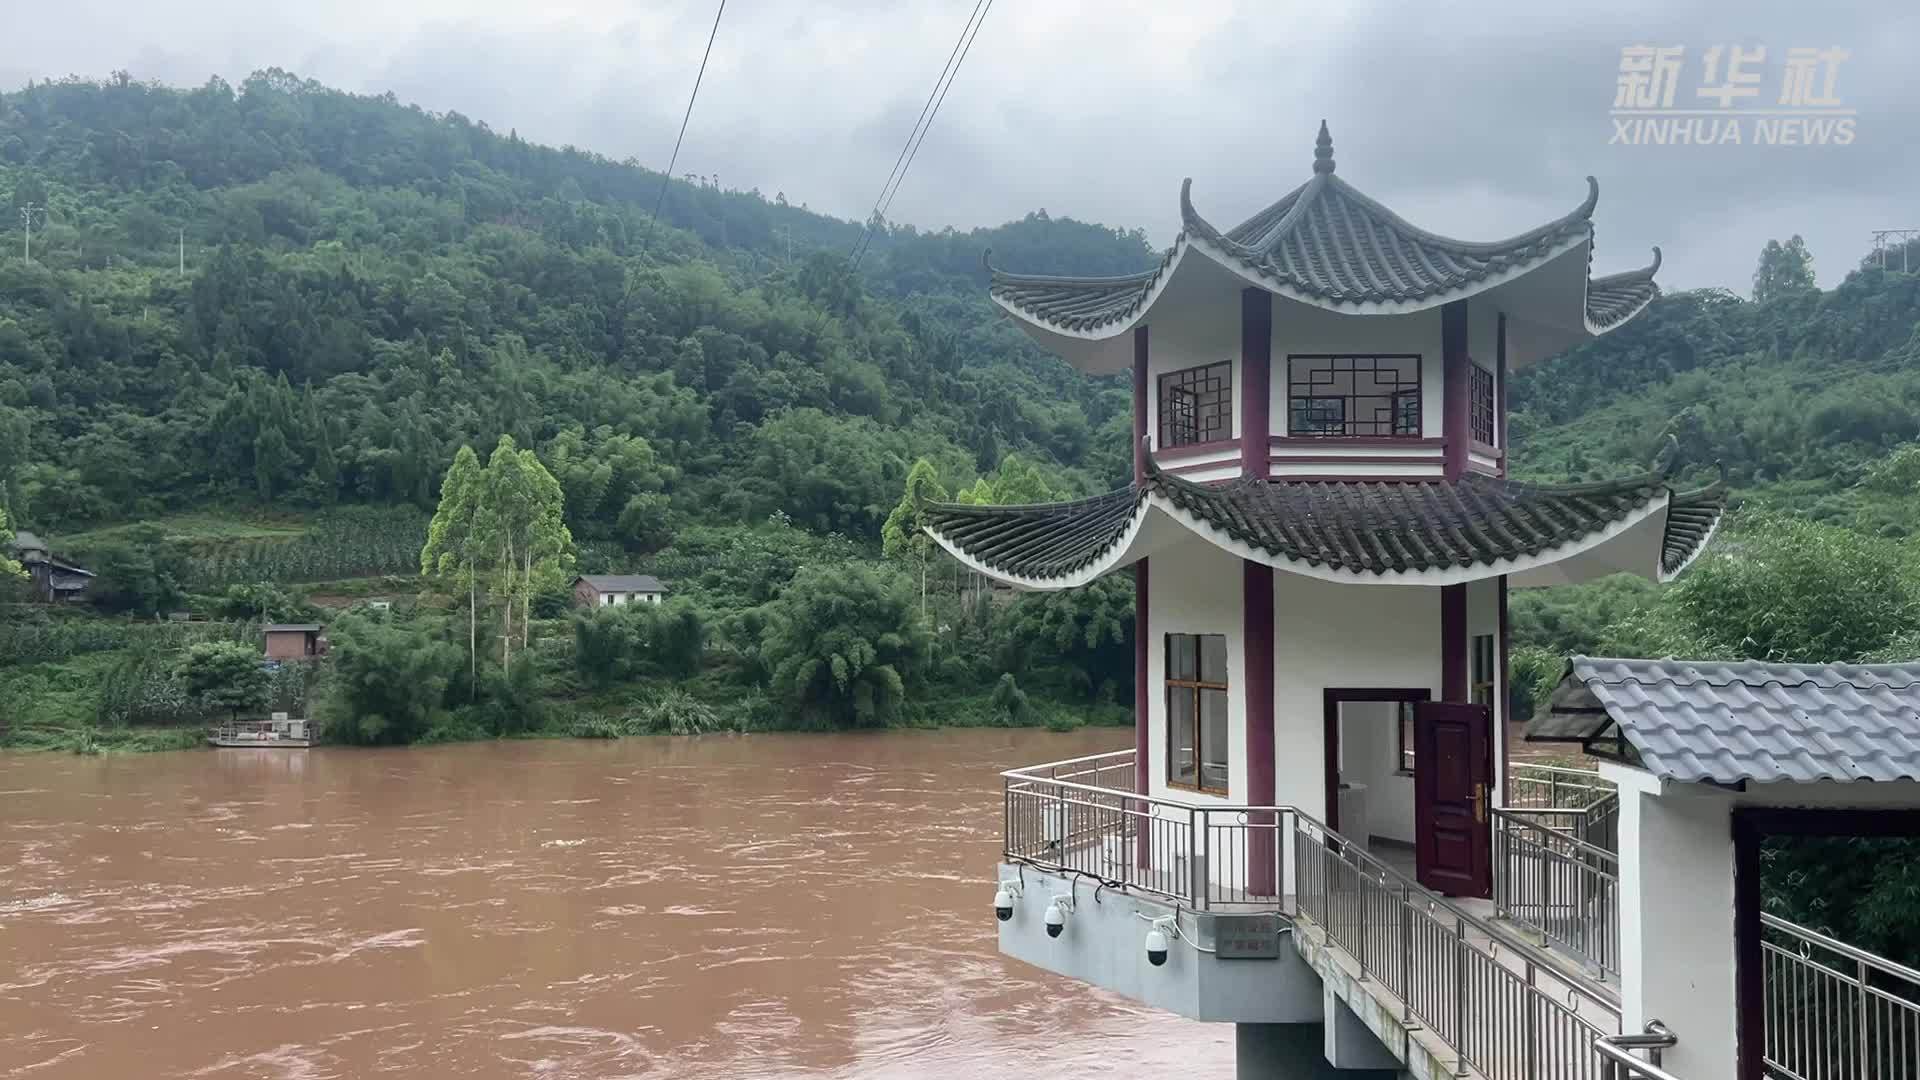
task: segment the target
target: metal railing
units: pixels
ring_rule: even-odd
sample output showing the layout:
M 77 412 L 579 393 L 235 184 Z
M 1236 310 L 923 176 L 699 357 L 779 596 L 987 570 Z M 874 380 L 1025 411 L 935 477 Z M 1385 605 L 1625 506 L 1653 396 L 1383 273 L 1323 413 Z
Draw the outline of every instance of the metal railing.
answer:
M 1528 928 L 1594 967 L 1602 976 L 1618 982 L 1621 967 L 1619 868 L 1616 854 L 1545 823 L 1565 815 L 1583 819 L 1586 809 L 1492 810 L 1495 902 L 1499 915 Z
M 1214 804 L 1195 805 L 1136 793 L 1133 751 L 1125 750 L 1003 773 L 1004 817 L 1003 850 L 1006 857 L 1092 877 L 1203 910 L 1222 905 L 1280 906 L 1281 808 Z
M 1617 851 L 1619 801 L 1615 786 L 1592 770 L 1514 762 L 1509 764 L 1504 809 L 1554 814 L 1550 820 L 1544 818 L 1536 823 L 1571 833 L 1579 839 L 1610 851 Z
M 1677 1044 L 1677 1038 L 1662 1024 L 1656 1020 L 1646 1024 L 1644 1033 L 1636 1035 L 1623 1034 L 1603 1037 L 1595 1042 L 1594 1048 L 1607 1062 L 1609 1080 L 1625 1080 L 1639 1076 L 1647 1080 L 1679 1080 L 1662 1067 L 1662 1051 Z M 1644 1060 L 1633 1056 L 1636 1050 L 1645 1051 L 1648 1056 Z
M 1509 807 L 1583 808 L 1615 793 L 1614 785 L 1599 776 L 1596 771 L 1515 761 L 1509 763 L 1506 799 Z
M 1532 957 L 1530 946 L 1418 885 L 1302 811 L 1282 806 L 1193 805 L 1136 792 L 1132 750 L 1003 772 L 1006 859 L 1057 871 L 1082 874 L 1195 910 L 1251 904 L 1307 920 L 1360 966 L 1362 981 L 1373 981 L 1399 1001 L 1405 1023 L 1429 1030 L 1455 1052 L 1459 1071 L 1475 1070 L 1490 1080 L 1606 1080 L 1614 1067 L 1597 1041 L 1618 1031 L 1619 1011 L 1603 989 Z
M 1606 1060 L 1595 1050 L 1595 1041 L 1618 1030 L 1618 1009 L 1594 989 L 1534 960 L 1524 949 L 1502 941 L 1502 932 L 1409 880 L 1306 815 L 1292 811 L 1296 913 L 1308 917 L 1359 965 L 1362 981 L 1374 981 L 1400 1002 L 1403 1022 L 1428 1029 L 1458 1055 L 1457 1071 L 1473 1070 L 1492 1080 L 1598 1080 L 1608 1075 Z
M 1920 1075 L 1920 972 L 1770 914 L 1763 914 L 1762 967 L 1764 990 L 1764 1065 L 1769 1075 L 1784 1080 L 1913 1080 Z

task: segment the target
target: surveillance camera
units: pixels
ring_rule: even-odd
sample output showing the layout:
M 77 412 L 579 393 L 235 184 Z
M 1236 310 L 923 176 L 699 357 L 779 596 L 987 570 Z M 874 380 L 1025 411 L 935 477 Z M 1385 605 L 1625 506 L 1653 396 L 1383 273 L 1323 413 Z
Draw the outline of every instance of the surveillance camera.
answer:
M 1014 912 L 1014 896 L 1003 883 L 994 896 L 994 908 L 997 919 L 1002 922 L 1010 921 Z
M 1156 967 L 1164 965 L 1168 959 L 1169 943 L 1167 935 L 1161 930 L 1159 926 L 1155 925 L 1146 936 L 1145 943 L 1146 955 L 1149 963 Z
M 1058 938 L 1063 931 L 1066 920 L 1066 915 L 1057 898 L 1054 902 L 1050 903 L 1044 914 L 1044 922 L 1047 935 L 1051 938 Z

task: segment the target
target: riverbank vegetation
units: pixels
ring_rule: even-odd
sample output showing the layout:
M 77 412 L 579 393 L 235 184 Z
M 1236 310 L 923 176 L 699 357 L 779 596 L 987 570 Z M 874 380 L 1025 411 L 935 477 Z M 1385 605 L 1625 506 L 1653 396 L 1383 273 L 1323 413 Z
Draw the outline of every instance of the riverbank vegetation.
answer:
M 97 574 L 86 611 L 0 606 L 0 739 L 17 746 L 167 743 L 219 705 L 180 671 L 181 656 L 209 642 L 258 643 L 260 622 L 323 622 L 332 648 L 326 662 L 280 665 L 264 706 L 328 717 L 331 737 L 356 742 L 890 725 L 1126 723 L 1132 713 L 1132 583 L 1124 574 L 1066 594 L 1010 594 L 963 570 L 917 532 L 921 499 L 1006 503 L 1083 497 L 1124 483 L 1131 466 L 1129 392 L 1123 381 L 1082 378 L 1006 324 L 987 300 L 980 251 L 1021 270 L 1104 276 L 1152 265 L 1144 235 L 1037 213 L 993 229 L 928 233 L 883 222 L 858 268 L 844 258 L 864 227 L 813 213 L 785 197 L 674 180 L 654 221 L 658 174 L 579 151 L 543 148 L 455 114 L 434 115 L 270 72 L 190 90 L 76 79 L 0 93 L 0 196 L 48 210 L 31 260 L 0 260 L 0 509 Z M 1702 563 L 1665 590 L 1623 579 L 1515 595 L 1521 707 L 1573 651 L 1840 659 L 1910 657 L 1916 652 L 1913 538 L 1920 524 L 1920 277 L 1864 266 L 1822 293 L 1805 273 L 1771 274 L 1755 301 L 1713 289 L 1663 297 L 1632 325 L 1512 378 L 1514 463 L 1528 479 L 1587 480 L 1640 468 L 1672 433 L 1701 479 L 1724 464 L 1739 506 Z M 573 572 L 657 575 L 671 589 L 666 604 L 576 611 L 565 579 Z

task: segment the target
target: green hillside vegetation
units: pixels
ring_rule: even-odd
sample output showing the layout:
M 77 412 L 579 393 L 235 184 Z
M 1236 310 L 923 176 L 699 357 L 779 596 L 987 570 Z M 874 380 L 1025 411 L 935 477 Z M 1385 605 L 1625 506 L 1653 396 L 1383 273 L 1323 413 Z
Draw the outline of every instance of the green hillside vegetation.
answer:
M 91 611 L 0 607 L 0 717 L 19 717 L 0 738 L 27 745 L 147 745 L 201 720 L 219 688 L 188 694 L 178 662 L 196 643 L 253 639 L 253 623 L 326 616 L 334 653 L 317 680 L 282 678 L 269 700 L 331 719 L 335 737 L 367 742 L 894 724 L 1126 722 L 1131 712 L 1132 595 L 1126 574 L 1064 596 L 997 593 L 915 538 L 912 489 L 980 502 L 1073 498 L 1124 483 L 1130 464 L 1130 405 L 1125 381 L 1086 379 L 1034 346 L 988 303 L 979 254 L 1034 272 L 1113 275 L 1151 264 L 1144 234 L 1034 214 L 991 230 L 923 232 L 884 224 L 857 269 L 845 260 L 864 226 L 813 213 L 782 195 L 671 182 L 660 221 L 649 219 L 660 175 L 578 150 L 542 148 L 469 119 L 341 93 L 275 71 L 189 90 L 77 79 L 0 94 L 0 192 L 14 209 L 45 206 L 30 259 L 0 258 L 0 507 L 100 574 Z M 1671 430 L 1702 476 L 1724 462 L 1741 506 L 1703 563 L 1666 591 L 1623 580 L 1518 596 L 1515 619 L 1528 694 L 1569 650 L 1845 658 L 1898 655 L 1914 643 L 1911 543 L 1920 477 L 1920 277 L 1865 268 L 1821 294 L 1780 244 L 1758 303 L 1711 291 L 1667 296 L 1627 328 L 1512 379 L 1517 468 L 1530 478 L 1581 479 L 1639 469 Z M 449 466 L 465 446 L 483 463 L 506 436 L 558 490 L 568 539 L 545 570 L 512 578 L 493 557 L 422 560 Z M 574 614 L 564 584 L 566 559 L 581 572 L 655 573 L 673 585 L 667 606 Z
M 862 229 L 756 193 L 672 183 L 660 223 L 648 218 L 659 175 L 582 152 L 538 147 L 454 115 L 438 116 L 267 72 L 233 88 L 217 80 L 192 91 L 79 79 L 0 95 L 0 188 L 13 208 L 44 206 L 31 260 L 0 260 L 0 490 L 12 515 L 100 573 L 96 607 L 121 621 L 13 607 L 0 648 L 0 694 L 50 712 L 19 687 L 71 663 L 75 716 L 111 710 L 85 698 L 105 657 L 133 665 L 148 638 L 177 650 L 194 631 L 151 627 L 155 614 L 183 609 L 208 618 L 301 618 L 372 595 L 403 600 L 385 620 L 419 645 L 469 643 L 459 590 L 415 577 L 445 468 L 464 444 L 486 452 L 503 434 L 533 450 L 565 495 L 565 521 L 580 571 L 659 573 L 704 626 L 698 670 L 668 674 L 631 655 L 616 659 L 621 679 L 579 665 L 566 595 L 549 580 L 532 600 L 524 666 L 490 673 L 466 661 L 404 738 L 514 732 L 595 718 L 636 730 L 668 687 L 699 696 L 731 727 L 1008 720 L 987 698 L 1008 672 L 1040 695 L 1027 720 L 1111 718 L 1131 682 L 1084 666 L 1116 643 L 1057 649 L 1020 629 L 1040 602 L 997 597 L 945 567 L 921 594 L 918 568 L 881 558 L 880 532 L 913 462 L 924 458 L 952 491 L 1014 473 L 1058 494 L 1086 494 L 1119 481 L 1128 466 L 1126 387 L 1081 378 L 993 316 L 978 259 L 987 246 L 1034 265 L 1087 274 L 1133 270 L 1151 258 L 1142 236 L 1044 216 L 967 234 L 882 228 L 857 274 L 843 259 Z M 822 659 L 845 668 L 898 632 L 927 641 L 891 666 L 900 684 L 877 698 L 857 673 L 814 686 L 777 651 L 789 580 L 818 567 L 843 567 L 876 598 L 912 590 L 911 619 Z M 332 668 L 349 669 L 360 637 L 348 619 Z M 171 693 L 158 664 L 142 663 L 152 694 Z M 631 627 L 601 635 L 637 648 Z

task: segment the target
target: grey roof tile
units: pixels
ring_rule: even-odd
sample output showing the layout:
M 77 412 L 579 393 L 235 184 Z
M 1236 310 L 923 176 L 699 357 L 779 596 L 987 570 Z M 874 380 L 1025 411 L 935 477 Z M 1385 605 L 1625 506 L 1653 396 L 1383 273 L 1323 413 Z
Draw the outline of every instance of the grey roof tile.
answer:
M 1025 506 L 929 505 L 925 512 L 930 531 L 986 566 L 1025 578 L 1063 577 L 1101 558 L 1122 541 L 1140 504 L 1152 494 L 1245 543 L 1280 557 L 1361 575 L 1480 565 L 1537 553 L 1592 535 L 1666 495 L 1675 460 L 1669 455 L 1650 472 L 1617 480 L 1574 485 L 1537 485 L 1470 473 L 1456 481 L 1319 481 L 1244 479 L 1208 486 L 1157 471 L 1141 484 L 1078 501 Z M 1672 495 L 1661 569 L 1673 573 L 1697 553 L 1725 504 L 1723 484 Z
M 1563 217 L 1502 241 L 1478 242 L 1453 239 L 1420 229 L 1335 175 L 1331 141 L 1323 121 L 1317 144 L 1312 178 L 1234 228 L 1221 232 L 1193 208 L 1190 179 L 1181 188 L 1182 233 L 1153 270 L 1118 277 L 1084 278 L 1014 274 L 992 269 L 991 296 L 1034 322 L 1071 332 L 1094 332 L 1140 313 L 1187 240 L 1198 238 L 1273 286 L 1327 307 L 1421 303 L 1472 289 L 1498 276 L 1537 266 L 1575 242 L 1592 239 L 1591 217 L 1598 199 L 1598 183 L 1590 176 L 1587 198 Z M 1591 328 L 1603 332 L 1633 316 L 1659 293 L 1653 278 L 1661 263 L 1658 250 L 1649 268 L 1588 280 L 1586 316 Z
M 1873 665 L 1611 659 L 1576 656 L 1547 710 L 1528 725 L 1528 736 L 1537 739 L 1590 738 L 1614 724 L 1644 769 L 1667 780 L 1714 783 L 1920 780 L 1920 663 Z
M 577 580 L 585 580 L 597 590 L 602 592 L 611 591 L 651 593 L 663 593 L 667 591 L 666 586 L 656 576 L 644 575 L 579 575 Z

